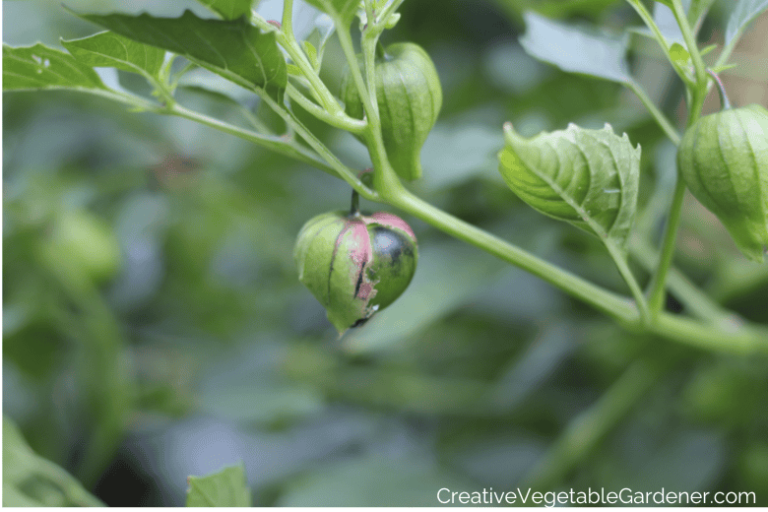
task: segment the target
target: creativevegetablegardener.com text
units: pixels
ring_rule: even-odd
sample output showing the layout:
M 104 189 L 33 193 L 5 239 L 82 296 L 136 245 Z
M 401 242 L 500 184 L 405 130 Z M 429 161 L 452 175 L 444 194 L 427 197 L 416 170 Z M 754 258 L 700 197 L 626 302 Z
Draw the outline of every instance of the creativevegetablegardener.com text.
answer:
M 618 491 L 608 491 L 604 488 L 596 489 L 589 488 L 585 491 L 570 490 L 544 492 L 518 488 L 510 491 L 494 491 L 492 487 L 481 491 L 454 491 L 448 488 L 442 488 L 437 491 L 437 501 L 442 504 L 483 504 L 506 505 L 543 505 L 549 507 L 560 505 L 729 505 L 754 505 L 756 501 L 756 492 L 751 492 L 669 491 L 663 488 L 656 491 L 635 491 L 630 488 L 624 488 Z

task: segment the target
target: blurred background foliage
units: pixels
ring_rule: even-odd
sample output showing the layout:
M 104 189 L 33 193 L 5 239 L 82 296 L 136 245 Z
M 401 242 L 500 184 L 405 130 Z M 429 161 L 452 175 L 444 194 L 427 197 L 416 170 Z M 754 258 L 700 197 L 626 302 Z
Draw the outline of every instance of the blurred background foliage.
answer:
M 337 179 L 189 121 L 132 113 L 105 100 L 68 93 L 4 94 L 3 109 L 4 224 L 3 409 L 38 455 L 66 469 L 108 505 L 183 505 L 187 475 L 201 475 L 243 461 L 256 505 L 434 505 L 439 487 L 470 491 L 532 485 L 541 490 L 576 488 L 756 491 L 759 504 L 768 505 L 768 371 L 765 357 L 745 358 L 699 351 L 627 332 L 548 285 L 410 218 L 421 246 L 420 266 L 408 293 L 366 325 L 339 340 L 320 306 L 298 281 L 292 257 L 294 236 L 309 217 L 348 205 L 350 188 Z M 608 122 L 643 147 L 641 204 L 665 200 L 674 171 L 674 152 L 639 103 L 618 85 L 562 72 L 529 58 L 517 42 L 526 8 L 569 22 L 596 24 L 614 32 L 639 22 L 626 3 L 608 0 L 411 0 L 402 5 L 402 20 L 383 42 L 414 41 L 428 49 L 440 73 L 446 104 L 422 154 L 426 177 L 413 188 L 438 206 L 603 285 L 623 291 L 619 277 L 597 240 L 531 211 L 505 187 L 496 169 L 502 122 L 511 120 L 523 134 L 563 128 L 570 122 L 593 128 Z M 743 260 L 718 222 L 689 196 L 677 263 L 716 298 L 751 320 L 768 323 L 768 270 Z M 83 36 L 99 31 L 47 1 L 3 1 L 3 41 L 17 46 Z M 737 103 L 767 103 L 765 15 L 739 47 L 725 82 Z M 633 36 L 632 67 L 641 82 L 666 111 L 683 115 L 682 88 L 646 38 Z M 206 12 L 193 2 L 83 0 L 69 3 L 78 9 L 142 11 L 176 16 L 185 8 Z M 306 120 L 346 161 L 361 169 L 368 165 L 364 149 L 353 139 Z M 39 478 L 18 477 L 25 498 L 47 505 L 80 503 Z M 221 98 L 184 90 L 182 102 L 231 121 L 239 115 Z M 720 42 L 728 2 L 717 2 L 701 34 Z M 332 43 L 324 70 L 327 81 L 337 86 L 342 65 L 341 51 Z M 138 88 L 133 76 L 119 74 L 123 87 Z M 657 236 L 659 218 L 644 218 Z M 6 455 L 5 484 L 12 477 Z

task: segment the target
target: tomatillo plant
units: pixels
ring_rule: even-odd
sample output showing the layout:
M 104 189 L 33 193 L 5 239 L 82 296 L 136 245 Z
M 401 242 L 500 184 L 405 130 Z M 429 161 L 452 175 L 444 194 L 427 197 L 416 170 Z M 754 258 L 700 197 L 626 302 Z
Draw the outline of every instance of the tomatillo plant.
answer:
M 633 250 L 632 238 L 648 235 L 635 233 L 641 148 L 613 129 L 591 130 L 572 125 L 566 129 L 525 139 L 507 125 L 505 146 L 500 149 L 500 170 L 505 181 L 520 198 L 544 214 L 568 222 L 601 239 L 625 281 L 631 296 L 624 296 L 583 279 L 435 207 L 406 189 L 400 179 L 417 179 L 422 172 L 418 154 L 441 109 L 442 94 L 436 70 L 427 53 L 411 42 L 398 42 L 383 48 L 379 37 L 398 22 L 402 0 L 305 0 L 326 22 L 302 42 L 293 30 L 294 0 L 285 0 L 282 20 L 264 20 L 251 0 L 203 1 L 220 19 L 203 19 L 188 11 L 176 19 L 146 15 L 74 13 L 107 30 L 86 38 L 62 41 L 67 52 L 40 44 L 29 47 L 3 47 L 3 86 L 5 91 L 69 89 L 113 99 L 139 111 L 186 118 L 249 141 L 343 179 L 365 200 L 386 204 L 543 279 L 632 329 L 706 349 L 742 353 L 768 352 L 768 329 L 736 318 L 671 268 L 686 185 L 724 222 L 746 255 L 759 261 L 766 243 L 768 187 L 766 176 L 766 112 L 761 106 L 730 110 L 700 119 L 703 102 L 712 84 L 710 76 L 727 69 L 729 57 L 745 26 L 765 8 L 765 3 L 743 1 L 726 30 L 726 42 L 717 60 L 707 69 L 695 33 L 712 2 L 691 2 L 687 10 L 681 0 L 667 0 L 654 6 L 670 10 L 679 27 L 683 43 L 670 41 L 641 0 L 627 0 L 639 15 L 684 86 L 689 112 L 679 157 L 682 179 L 678 179 L 660 247 L 648 258 Z M 416 241 L 406 223 L 392 214 L 362 215 L 356 211 L 328 213 L 308 221 L 295 247 L 300 279 L 327 309 L 331 322 L 341 331 L 360 323 L 396 299 L 406 289 L 416 267 Z M 567 70 L 622 83 L 635 93 L 674 145 L 682 140 L 675 126 L 653 102 L 630 73 L 624 57 L 627 48 L 585 33 L 563 39 L 577 48 L 552 51 L 547 32 L 578 33 L 532 13 L 525 15 L 529 31 L 520 41 L 530 54 Z M 271 133 L 247 108 L 240 111 L 254 128 L 243 128 L 181 106 L 174 94 L 183 75 L 194 68 L 214 74 L 254 93 L 286 124 L 286 134 Z M 371 180 L 364 182 L 355 170 L 346 165 L 294 115 L 296 106 L 331 126 L 353 134 L 366 145 L 372 164 Z M 321 77 L 325 45 L 334 31 L 346 59 L 348 73 L 339 99 Z M 95 69 L 107 67 L 143 76 L 154 90 L 152 99 L 106 85 Z M 628 263 L 632 254 L 652 269 L 646 293 Z M 665 296 L 670 289 L 694 315 L 684 316 L 664 311 Z M 399 256 L 382 249 L 380 235 L 396 246 Z M 359 50 L 354 43 L 351 28 L 359 19 Z M 585 54 L 577 63 L 566 59 L 573 53 Z M 720 319 L 735 319 L 726 325 Z

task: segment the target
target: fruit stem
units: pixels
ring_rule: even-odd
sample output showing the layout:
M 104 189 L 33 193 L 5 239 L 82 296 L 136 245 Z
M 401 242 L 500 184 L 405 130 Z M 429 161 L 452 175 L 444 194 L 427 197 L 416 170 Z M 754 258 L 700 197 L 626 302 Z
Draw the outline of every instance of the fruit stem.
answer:
M 712 76 L 715 81 L 717 85 L 721 104 L 721 110 L 727 110 L 732 108 L 725 89 L 724 85 L 721 80 L 718 74 L 711 69 L 707 69 L 707 72 Z
M 357 190 L 353 189 L 352 191 L 351 200 L 350 217 L 360 217 L 359 202 L 359 194 Z

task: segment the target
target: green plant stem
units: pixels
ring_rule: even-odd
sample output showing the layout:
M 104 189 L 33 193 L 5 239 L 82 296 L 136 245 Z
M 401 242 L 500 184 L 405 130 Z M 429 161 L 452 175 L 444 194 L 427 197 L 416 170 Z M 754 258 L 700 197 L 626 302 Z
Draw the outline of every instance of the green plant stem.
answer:
M 649 306 L 654 319 L 663 308 L 666 291 L 666 278 L 673 259 L 686 188 L 685 183 L 678 170 L 677 180 L 662 245 L 659 263 L 649 286 Z M 699 51 L 697 43 L 680 0 L 672 0 L 673 12 L 681 30 L 695 69 L 696 83 L 689 86 L 690 97 L 689 112 L 687 127 L 691 127 L 699 118 L 707 90 L 708 80 L 706 69 Z
M 705 293 L 699 289 L 682 273 L 672 267 L 669 269 L 667 281 L 669 289 L 693 315 L 705 322 L 715 324 L 721 329 L 726 329 L 730 326 L 740 321 L 736 315 L 725 310 Z M 630 242 L 630 253 L 640 264 L 649 271 L 654 271 L 659 260 L 659 254 L 651 246 L 639 236 L 633 236 Z
M 605 245 L 616 265 L 622 277 L 630 289 L 631 293 L 635 300 L 640 316 L 641 322 L 646 325 L 651 322 L 651 318 L 648 305 L 641 289 L 634 275 L 631 271 L 627 263 L 625 254 L 618 250 L 613 243 L 608 242 Z
M 394 14 L 403 2 L 405 0 L 392 0 L 381 12 L 378 17 L 378 21 L 376 25 L 377 29 L 382 30 L 386 24 L 391 15 Z
M 289 97 L 304 109 L 318 119 L 334 127 L 356 134 L 361 134 L 365 128 L 367 123 L 350 117 L 346 115 L 332 115 L 324 109 L 317 105 L 304 95 L 301 91 L 291 84 L 288 84 L 286 91 Z
M 308 129 L 297 119 L 293 113 L 284 108 L 268 95 L 264 94 L 262 98 L 287 124 L 315 150 L 331 167 L 343 179 L 366 199 L 379 202 L 381 200 L 379 194 L 365 185 L 353 170 L 345 165 Z
M 335 176 L 339 176 L 337 170 L 322 161 L 309 151 L 296 144 L 280 136 L 266 135 L 258 133 L 235 126 L 186 108 L 176 103 L 167 113 L 180 117 L 188 119 L 249 141 L 278 153 L 295 159 L 313 166 Z
M 283 29 L 277 30 L 272 30 L 275 34 L 277 42 L 286 50 L 293 62 L 302 72 L 310 84 L 311 89 L 327 112 L 333 115 L 343 114 L 343 110 L 317 74 L 293 35 L 290 21 L 288 21 L 289 32 L 285 30 L 286 14 L 287 11 L 287 19 L 291 19 L 291 11 L 286 7 L 288 3 L 286 1 L 284 13 Z M 255 23 L 259 18 L 254 13 L 253 20 Z
M 271 136 L 275 135 L 273 131 L 263 122 L 248 108 L 243 105 L 239 105 L 239 110 L 243 116 L 256 131 L 260 134 Z
M 340 176 L 338 170 L 319 159 L 315 154 L 299 145 L 294 141 L 281 136 L 267 135 L 248 130 L 235 126 L 186 108 L 177 103 L 163 106 L 134 95 L 111 90 L 89 89 L 83 91 L 119 102 L 143 111 L 176 116 L 188 119 L 251 142 L 275 152 L 308 164 L 334 176 Z M 351 174 L 354 178 L 354 173 L 350 170 L 347 174 Z M 254 120 L 249 118 L 250 123 Z
M 369 26 L 363 31 L 362 38 L 362 43 L 364 66 L 366 73 L 366 80 L 372 113 L 370 117 L 379 119 L 379 115 L 376 86 L 375 63 L 376 53 L 378 46 L 378 41 L 381 30 L 376 27 L 373 23 L 374 15 L 372 3 L 370 0 L 366 0 L 365 5 L 369 21 Z
M 713 79 L 717 85 L 718 89 L 721 106 L 721 110 L 727 110 L 732 108 L 731 104 L 724 86 L 719 76 L 715 72 L 708 68 L 707 72 Z
M 544 492 L 560 482 L 582 461 L 590 454 L 599 443 L 635 406 L 652 388 L 662 374 L 659 368 L 652 366 L 642 359 L 632 365 L 610 387 L 597 402 L 572 420 L 553 445 L 517 487 Z
M 653 17 L 642 2 L 641 0 L 626 0 L 631 5 L 641 18 L 646 25 L 651 31 L 666 57 L 673 68 L 683 81 L 688 85 L 692 85 L 692 81 L 690 79 L 677 64 L 672 58 L 670 54 L 670 48 L 665 38 L 656 24 Z
M 656 322 L 649 327 L 648 331 L 665 339 L 672 340 L 692 347 L 709 351 L 724 352 L 741 355 L 758 354 L 768 354 L 768 327 L 746 324 L 740 325 L 736 322 L 729 327 L 718 329 L 708 324 L 703 324 L 691 319 L 672 314 L 662 313 Z
M 551 264 L 521 249 L 451 215 L 423 201 L 403 188 L 399 193 L 393 195 L 388 202 L 393 205 L 450 235 L 473 245 L 505 261 L 523 269 L 547 281 L 617 320 L 630 323 L 638 320 L 638 313 L 635 307 L 625 298 L 608 291 Z
M 282 25 L 281 29 L 285 34 L 288 40 L 294 41 L 295 39 L 292 26 L 293 0 L 283 0 L 283 10 Z
M 677 130 L 663 113 L 658 108 L 640 85 L 633 80 L 626 83 L 626 86 L 635 93 L 646 108 L 653 117 L 669 139 L 677 146 L 680 142 L 681 138 Z
M 666 290 L 666 277 L 673 259 L 677 237 L 677 233 L 680 223 L 684 198 L 686 187 L 680 175 L 678 173 L 674 194 L 667 221 L 659 260 L 655 271 L 649 285 L 649 298 L 648 303 L 652 315 L 654 319 L 663 308 L 665 302 Z
M 369 127 L 368 134 L 373 133 L 380 132 L 380 124 L 378 116 L 373 113 L 378 111 L 373 103 L 367 87 L 359 68 L 359 65 L 350 34 L 344 30 L 337 30 L 337 34 L 351 74 L 356 87 L 359 93 Z M 337 26 L 341 26 L 340 21 L 336 20 Z
M 180 80 L 185 74 L 194 69 L 200 66 L 192 62 L 188 62 L 181 70 L 177 72 L 173 79 L 171 83 L 171 90 L 175 90 Z
M 707 80 L 706 67 L 699 51 L 697 41 L 689 22 L 683 6 L 681 0 L 672 0 L 672 7 L 673 13 L 680 28 L 694 66 L 696 80 L 695 87 L 696 92 L 702 93 L 707 84 Z

